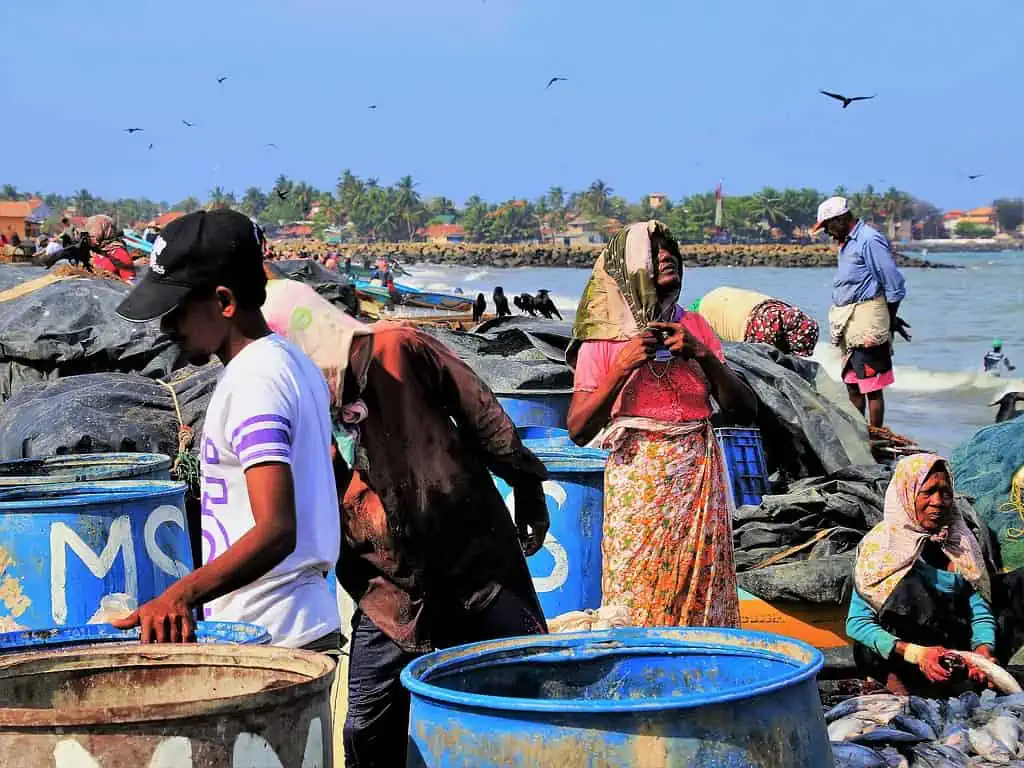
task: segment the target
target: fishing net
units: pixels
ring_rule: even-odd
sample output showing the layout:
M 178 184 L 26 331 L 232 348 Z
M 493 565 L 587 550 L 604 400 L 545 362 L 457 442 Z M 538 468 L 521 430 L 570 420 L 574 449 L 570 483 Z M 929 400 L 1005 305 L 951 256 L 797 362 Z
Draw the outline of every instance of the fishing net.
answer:
M 958 491 L 972 498 L 975 510 L 979 517 L 992 531 L 998 541 L 1001 565 L 1004 570 L 1011 571 L 1024 567 L 1024 473 L 1024 417 L 984 428 L 954 450 L 950 459 Z

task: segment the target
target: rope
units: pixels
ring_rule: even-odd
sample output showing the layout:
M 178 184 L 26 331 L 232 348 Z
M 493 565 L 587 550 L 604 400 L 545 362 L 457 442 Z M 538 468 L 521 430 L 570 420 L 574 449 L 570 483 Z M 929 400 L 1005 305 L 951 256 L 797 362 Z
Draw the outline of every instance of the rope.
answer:
M 1024 466 L 1021 466 L 1012 477 L 1010 492 L 1008 501 L 999 508 L 999 512 L 1006 512 L 1015 511 L 1018 515 L 1024 525 Z M 1024 528 L 1006 528 L 1006 535 L 1008 539 L 1019 539 L 1024 538 Z
M 171 471 L 175 478 L 188 484 L 190 493 L 195 495 L 198 488 L 201 473 L 199 459 L 190 451 L 194 438 L 194 430 L 184 423 L 177 395 L 172 385 L 160 380 L 156 381 L 170 393 L 178 425 L 178 444 Z

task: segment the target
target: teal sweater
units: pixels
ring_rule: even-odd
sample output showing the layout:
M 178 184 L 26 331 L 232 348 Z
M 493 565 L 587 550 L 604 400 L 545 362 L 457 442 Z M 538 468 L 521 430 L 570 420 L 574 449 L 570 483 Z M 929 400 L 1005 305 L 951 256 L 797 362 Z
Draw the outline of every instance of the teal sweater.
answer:
M 939 570 L 919 559 L 913 566 L 913 570 L 938 591 L 950 594 L 958 594 L 967 589 L 970 593 L 969 601 L 971 612 L 972 636 L 971 649 L 984 645 L 994 647 L 996 624 L 990 606 L 983 596 L 976 592 L 964 578 L 958 574 L 943 570 Z M 846 625 L 846 633 L 853 640 L 872 649 L 884 658 L 888 658 L 892 653 L 898 638 L 884 629 L 879 622 L 877 613 L 854 589 Z

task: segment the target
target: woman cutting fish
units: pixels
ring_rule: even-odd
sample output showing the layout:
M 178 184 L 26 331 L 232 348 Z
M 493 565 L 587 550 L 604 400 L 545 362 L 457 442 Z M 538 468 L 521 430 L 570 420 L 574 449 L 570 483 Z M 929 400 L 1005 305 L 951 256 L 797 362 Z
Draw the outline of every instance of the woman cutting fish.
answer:
M 918 454 L 900 460 L 886 494 L 883 521 L 868 533 L 860 545 L 855 571 L 855 586 L 845 631 L 854 641 L 854 656 L 860 672 L 884 684 L 892 693 L 936 695 L 957 682 L 959 668 L 975 683 L 987 683 L 985 675 L 951 651 L 971 651 L 992 661 L 996 627 L 991 607 L 991 586 L 980 546 L 955 506 L 952 478 L 945 460 L 933 454 Z

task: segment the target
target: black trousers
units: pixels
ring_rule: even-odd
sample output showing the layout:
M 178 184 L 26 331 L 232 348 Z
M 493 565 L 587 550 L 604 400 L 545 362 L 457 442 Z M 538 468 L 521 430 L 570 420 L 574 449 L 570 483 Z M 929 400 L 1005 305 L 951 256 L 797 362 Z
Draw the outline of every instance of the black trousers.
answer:
M 363 613 L 357 610 L 353 617 L 348 690 L 348 712 L 343 731 L 346 768 L 400 768 L 405 765 L 408 739 L 410 696 L 400 683 L 400 674 L 403 668 L 422 654 L 408 652 L 399 647 Z M 437 637 L 439 648 L 484 640 L 544 633 L 544 628 L 524 602 L 503 588 L 490 605 L 479 613 L 463 615 L 449 637 Z

